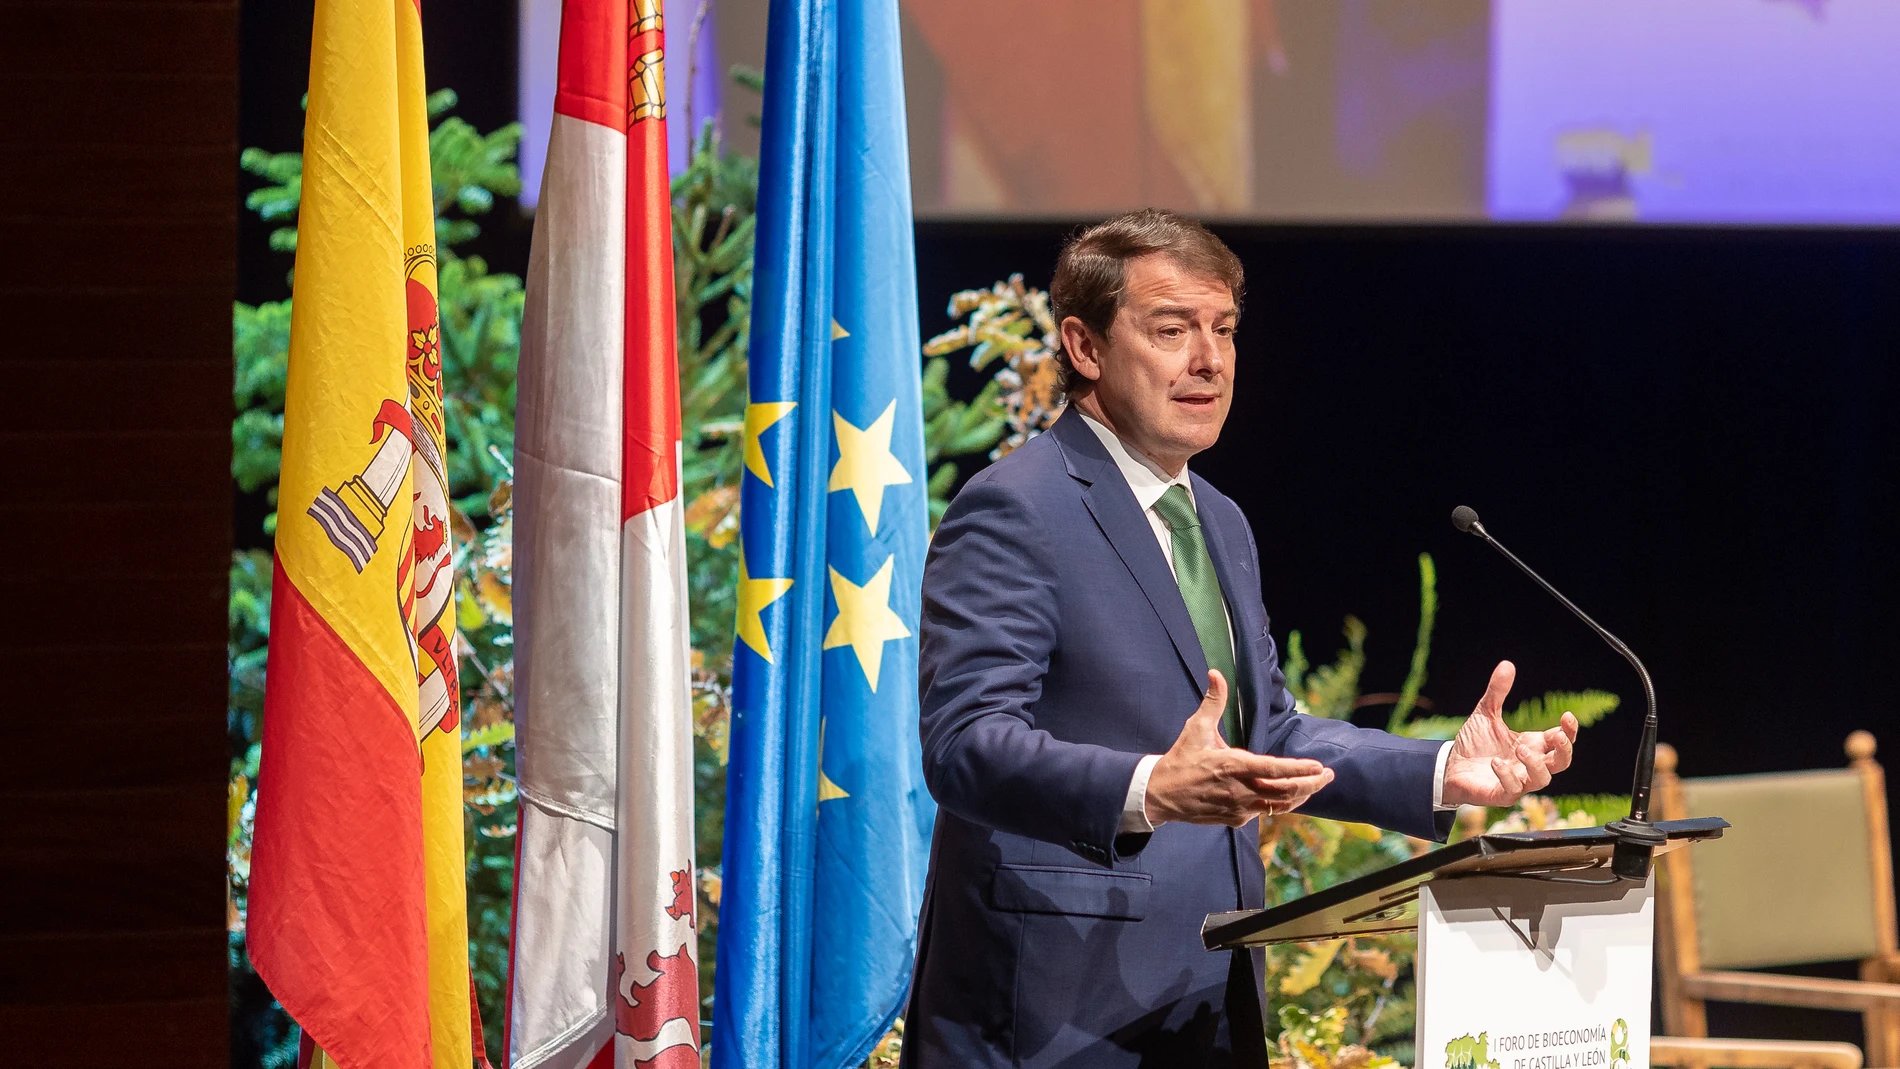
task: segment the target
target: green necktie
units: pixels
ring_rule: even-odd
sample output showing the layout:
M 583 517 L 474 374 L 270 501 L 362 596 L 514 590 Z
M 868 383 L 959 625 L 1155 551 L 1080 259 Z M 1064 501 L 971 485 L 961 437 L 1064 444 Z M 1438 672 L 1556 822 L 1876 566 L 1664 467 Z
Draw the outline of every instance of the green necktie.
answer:
M 1173 570 L 1209 667 L 1220 672 L 1228 684 L 1228 702 L 1223 717 L 1223 732 L 1231 745 L 1244 745 L 1239 704 L 1239 684 L 1236 675 L 1232 640 L 1220 585 L 1204 541 L 1198 516 L 1186 487 L 1178 484 L 1169 487 L 1153 507 L 1171 531 Z

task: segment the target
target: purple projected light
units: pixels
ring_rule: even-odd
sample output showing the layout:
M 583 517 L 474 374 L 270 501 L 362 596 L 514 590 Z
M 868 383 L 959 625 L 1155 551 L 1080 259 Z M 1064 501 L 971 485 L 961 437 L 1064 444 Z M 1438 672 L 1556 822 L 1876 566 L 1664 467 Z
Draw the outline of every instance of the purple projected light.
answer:
M 1591 219 L 1691 223 L 1900 224 L 1900 2 L 1880 0 L 1494 0 L 1486 202 L 1490 217 L 1505 220 Z

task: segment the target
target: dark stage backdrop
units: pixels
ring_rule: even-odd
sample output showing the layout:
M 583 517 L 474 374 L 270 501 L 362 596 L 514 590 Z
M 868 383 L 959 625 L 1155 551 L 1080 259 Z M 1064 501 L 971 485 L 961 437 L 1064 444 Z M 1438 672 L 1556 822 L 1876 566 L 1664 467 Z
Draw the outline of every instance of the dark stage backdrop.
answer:
M 0 402 L 0 714 L 8 757 L 0 813 L 0 1065 L 196 1069 L 225 1063 L 227 1042 L 225 639 L 231 517 L 232 302 L 236 221 L 237 6 L 235 0 L 121 0 L 108 4 L 32 0 L 6 4 L 0 19 Z
M 1625 792 L 1640 724 L 1640 690 L 1626 664 L 1489 548 L 1449 526 L 1454 504 L 1476 507 L 1493 533 L 1644 656 L 1658 684 L 1663 739 L 1676 745 L 1689 776 L 1841 766 L 1844 736 L 1860 727 L 1876 733 L 1888 765 L 1900 766 L 1899 486 L 1900 233 L 1748 230 L 1488 228 L 1222 228 L 1249 271 L 1235 405 L 1220 443 L 1192 465 L 1245 509 L 1258 538 L 1275 638 L 1300 628 L 1314 661 L 1331 659 L 1346 612 L 1368 624 L 1367 690 L 1395 690 L 1403 680 L 1417 620 L 1416 554 L 1427 550 L 1437 560 L 1441 606 L 1426 694 L 1449 713 L 1469 712 L 1498 657 L 1518 664 L 1516 697 L 1593 686 L 1621 693 L 1626 706 L 1582 736 L 1576 766 L 1553 786 L 1559 792 Z M 948 328 L 947 294 L 1019 272 L 1044 287 L 1068 225 L 923 224 L 917 233 L 924 334 Z M 1859 1041 L 1859 1020 L 1848 1014 L 1711 1004 L 1713 1034 Z M 1851 965 L 1794 970 L 1849 978 Z M 1365 711 L 1362 723 L 1383 724 L 1384 709 Z
M 1453 505 L 1473 505 L 1494 533 L 1646 658 L 1661 694 L 1662 738 L 1679 746 L 1687 775 L 1842 765 L 1844 736 L 1867 727 L 1900 759 L 1896 692 L 1900 428 L 1900 233 L 1491 228 L 1250 228 L 1221 230 L 1248 268 L 1236 401 L 1221 442 L 1192 465 L 1244 508 L 1258 535 L 1275 638 L 1300 628 L 1316 662 L 1341 646 L 1341 616 L 1353 612 L 1369 625 L 1367 690 L 1395 690 L 1403 678 L 1417 620 L 1417 552 L 1438 561 L 1441 611 L 1426 693 L 1450 713 L 1468 712 L 1498 657 L 1519 665 L 1518 696 L 1598 686 L 1624 695 L 1626 707 L 1584 735 L 1576 768 L 1556 785 L 1564 791 L 1627 791 L 1641 696 L 1626 664 L 1486 546 L 1449 526 Z M 1043 286 L 1068 225 L 922 224 L 918 242 L 924 333 L 947 328 L 946 295 L 1018 271 Z

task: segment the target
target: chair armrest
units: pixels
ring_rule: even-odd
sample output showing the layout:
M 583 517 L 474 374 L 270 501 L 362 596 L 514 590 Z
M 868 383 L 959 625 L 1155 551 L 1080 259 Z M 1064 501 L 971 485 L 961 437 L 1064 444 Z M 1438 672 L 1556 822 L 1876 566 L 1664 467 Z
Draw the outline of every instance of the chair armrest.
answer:
M 1863 975 L 1866 979 L 1892 983 L 1900 983 L 1900 954 L 1883 954 L 1867 960 Z
M 1689 997 L 1717 1001 L 1753 1003 L 1855 1011 L 1879 1009 L 1900 1010 L 1900 984 L 1792 976 L 1778 974 L 1717 971 L 1692 974 L 1682 978 L 1683 993 Z
M 1652 1065 L 1671 1066 L 1681 1069 L 1836 1069 L 1861 1069 L 1863 1058 L 1861 1049 L 1849 1043 L 1653 1036 L 1650 1042 L 1650 1061 Z

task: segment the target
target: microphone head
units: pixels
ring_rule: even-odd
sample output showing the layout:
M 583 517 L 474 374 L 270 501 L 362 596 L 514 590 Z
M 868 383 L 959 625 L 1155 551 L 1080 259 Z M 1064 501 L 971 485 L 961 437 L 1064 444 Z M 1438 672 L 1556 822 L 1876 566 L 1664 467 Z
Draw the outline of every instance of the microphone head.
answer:
M 1452 524 L 1461 532 L 1473 534 L 1473 528 L 1479 524 L 1479 517 L 1475 510 L 1467 506 L 1460 505 L 1455 508 L 1451 515 Z

